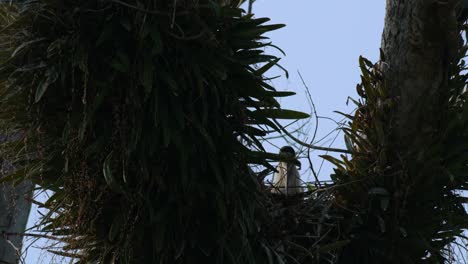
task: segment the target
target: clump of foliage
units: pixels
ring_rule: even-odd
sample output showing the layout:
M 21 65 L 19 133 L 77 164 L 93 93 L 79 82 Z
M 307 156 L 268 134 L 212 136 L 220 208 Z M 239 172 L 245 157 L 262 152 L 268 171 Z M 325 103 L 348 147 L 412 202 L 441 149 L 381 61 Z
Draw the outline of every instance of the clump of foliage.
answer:
M 467 200 L 466 192 L 468 185 L 468 178 L 466 172 L 468 141 L 468 110 L 466 85 L 468 76 L 465 71 L 466 66 L 463 59 L 467 50 L 467 46 L 458 48 L 458 54 L 447 65 L 448 77 L 445 86 L 447 93 L 439 95 L 442 103 L 437 106 L 444 119 L 438 121 L 438 129 L 420 132 L 425 136 L 424 140 L 414 139 L 414 146 L 406 149 L 397 143 L 395 136 L 395 111 L 398 106 L 398 98 L 389 96 L 385 81 L 385 59 L 383 53 L 380 60 L 376 65 L 361 56 L 360 61 L 362 83 L 357 86 L 357 91 L 360 97 L 359 101 L 351 100 L 358 106 L 354 116 L 346 115 L 351 122 L 343 130 L 348 148 L 356 153 L 351 159 L 345 156 L 340 159 L 325 157 L 336 165 L 335 173 L 332 177 L 337 185 L 336 200 L 337 207 L 342 209 L 343 220 L 341 224 L 344 238 L 349 239 L 349 243 L 340 254 L 340 263 L 442 263 L 454 261 L 450 245 L 464 239 L 464 232 L 468 227 L 468 215 L 464 207 Z M 463 253 L 466 248 L 459 244 Z
M 43 205 L 51 211 L 42 221 L 44 231 L 61 238 L 66 244 L 61 254 L 78 257 L 81 263 L 263 263 L 270 257 L 270 242 L 260 237 L 260 222 L 267 212 L 264 202 L 266 195 L 248 164 L 259 164 L 267 167 L 262 176 L 271 169 L 269 161 L 282 158 L 264 151 L 259 138 L 272 131 L 280 131 L 273 119 L 306 118 L 305 114 L 281 109 L 275 98 L 295 94 L 290 92 L 279 92 L 268 84 L 263 76 L 280 59 L 264 53 L 263 48 L 270 45 L 263 35 L 284 25 L 266 25 L 268 18 L 254 18 L 235 5 L 223 5 L 209 0 L 189 1 L 69 1 L 46 0 L 42 1 L 24 1 L 20 7 L 2 5 L 0 16 L 11 16 L 0 31 L 0 126 L 2 133 L 19 135 L 1 146 L 1 157 L 12 161 L 17 170 L 5 179 L 16 181 L 29 180 L 54 193 Z

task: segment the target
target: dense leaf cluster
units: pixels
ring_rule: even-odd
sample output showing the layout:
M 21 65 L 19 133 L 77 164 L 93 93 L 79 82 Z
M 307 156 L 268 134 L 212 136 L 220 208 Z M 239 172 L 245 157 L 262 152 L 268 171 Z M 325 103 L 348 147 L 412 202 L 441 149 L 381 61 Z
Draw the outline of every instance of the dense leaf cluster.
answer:
M 267 256 L 268 242 L 259 238 L 260 222 L 267 209 L 262 205 L 265 197 L 256 175 L 249 169 L 248 164 L 259 164 L 271 169 L 268 161 L 280 157 L 265 152 L 258 138 L 278 129 L 275 118 L 305 118 L 305 114 L 281 109 L 276 97 L 289 96 L 294 93 L 276 91 L 262 76 L 279 61 L 276 57 L 264 54 L 263 48 L 270 45 L 263 35 L 284 25 L 265 25 L 269 18 L 253 18 L 234 5 L 221 5 L 212 1 L 144 1 L 46 0 L 42 1 L 25 1 L 19 9 L 5 5 L 1 7 L 0 15 L 4 16 L 0 38 L 2 64 L 0 70 L 0 126 L 4 134 L 17 136 L 1 146 L 2 157 L 13 162 L 17 170 L 7 178 L 16 181 L 29 179 L 54 193 L 44 204 L 51 212 L 43 218 L 43 230 L 63 239 L 66 244 L 63 255 L 77 254 L 83 263 L 262 263 Z
M 345 115 L 351 121 L 343 130 L 348 148 L 356 153 L 351 159 L 344 156 L 340 159 L 325 157 L 336 165 L 335 173 L 332 177 L 337 185 L 336 200 L 337 205 L 342 208 L 344 219 L 341 224 L 344 238 L 349 239 L 349 243 L 340 255 L 340 263 L 453 263 L 457 261 L 454 257 L 465 252 L 466 248 L 461 241 L 465 239 L 464 232 L 468 227 L 468 215 L 464 207 L 467 200 L 466 194 L 468 179 L 466 172 L 468 141 L 468 110 L 466 85 L 468 77 L 466 73 L 464 58 L 467 46 L 458 48 L 456 57 L 447 63 L 447 80 L 443 87 L 446 93 L 436 95 L 441 103 L 431 107 L 436 107 L 443 118 L 437 121 L 435 116 L 427 116 L 427 124 L 437 124 L 435 129 L 421 128 L 420 138 L 414 139 L 412 146 L 402 146 L 397 140 L 395 112 L 398 107 L 399 98 L 390 96 L 385 80 L 385 59 L 383 53 L 378 64 L 373 64 L 365 58 L 360 57 L 361 76 L 362 82 L 356 87 L 360 97 L 359 101 L 351 100 L 359 107 L 353 116 Z M 452 249 L 453 245 L 460 246 L 455 253 Z

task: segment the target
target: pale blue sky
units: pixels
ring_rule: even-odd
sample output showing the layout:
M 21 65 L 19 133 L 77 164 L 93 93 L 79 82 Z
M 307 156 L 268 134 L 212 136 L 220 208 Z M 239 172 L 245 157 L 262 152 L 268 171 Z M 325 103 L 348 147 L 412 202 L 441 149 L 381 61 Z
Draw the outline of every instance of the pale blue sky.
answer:
M 374 61 L 378 59 L 381 35 L 383 28 L 385 5 L 385 0 L 337 0 L 333 1 L 315 0 L 257 0 L 254 5 L 254 12 L 257 17 L 270 17 L 273 23 L 283 23 L 288 26 L 270 34 L 272 42 L 285 51 L 287 55 L 281 60 L 281 64 L 289 70 L 290 79 L 281 78 L 272 82 L 278 90 L 290 90 L 299 93 L 295 97 L 281 101 L 284 107 L 309 112 L 309 105 L 305 95 L 303 86 L 296 71 L 300 71 L 311 92 L 319 115 L 330 117 L 337 120 L 342 118 L 332 112 L 336 110 L 348 112 L 353 109 L 346 106 L 346 100 L 348 96 L 356 97 L 355 87 L 359 80 L 358 56 L 362 55 Z M 59 258 L 52 260 L 48 254 L 32 247 L 40 245 L 44 242 L 39 242 L 29 248 L 25 262 L 27 264 L 48 263 L 69 263 Z M 336 123 L 321 119 L 317 138 L 323 137 L 330 131 L 336 128 Z M 326 164 L 320 174 L 320 179 L 327 179 L 331 171 L 331 167 Z M 39 218 L 35 206 L 31 211 L 29 227 Z M 313 152 L 313 161 L 316 167 L 320 167 L 321 159 L 316 156 L 323 153 Z M 341 134 L 335 143 L 333 147 L 344 147 Z M 274 144 L 282 146 L 284 142 L 280 140 L 274 140 Z M 267 149 L 277 152 L 275 148 L 271 146 Z
M 297 92 L 296 96 L 281 101 L 283 107 L 308 112 L 310 108 L 303 85 L 297 73 L 299 70 L 310 91 L 319 116 L 330 117 L 337 121 L 343 118 L 332 111 L 350 112 L 355 108 L 351 105 L 346 107 L 347 96 L 356 97 L 355 88 L 360 79 L 360 73 L 358 65 L 358 57 L 362 55 L 375 62 L 378 58 L 385 11 L 385 0 L 359 0 L 351 1 L 347 0 L 329 1 L 299 0 L 290 1 L 270 0 L 256 0 L 254 7 L 254 12 L 257 17 L 267 16 L 272 19 L 271 23 L 285 23 L 286 27 L 269 34 L 273 43 L 285 51 L 286 55 L 280 62 L 288 70 L 290 75 L 289 79 L 283 78 L 272 81 L 278 90 L 285 89 Z M 337 127 L 336 123 L 320 118 L 317 139 L 322 138 Z M 327 180 L 333 169 L 326 162 L 318 178 Z M 316 151 L 312 153 L 314 166 L 318 170 L 322 161 L 318 156 L 325 153 Z M 340 133 L 333 146 L 339 148 L 344 148 L 343 137 Z M 328 142 L 325 146 L 329 146 L 337 133 L 333 133 L 318 145 Z M 303 171 L 303 180 L 312 180 L 310 173 Z M 276 140 L 272 143 L 278 146 L 284 145 L 284 141 Z M 313 130 L 316 120 L 309 120 Z M 269 147 L 269 151 L 277 151 L 275 147 Z M 302 160 L 303 165 L 308 164 L 307 160 Z M 310 140 L 313 131 L 307 136 Z M 303 135 L 301 139 L 307 138 Z

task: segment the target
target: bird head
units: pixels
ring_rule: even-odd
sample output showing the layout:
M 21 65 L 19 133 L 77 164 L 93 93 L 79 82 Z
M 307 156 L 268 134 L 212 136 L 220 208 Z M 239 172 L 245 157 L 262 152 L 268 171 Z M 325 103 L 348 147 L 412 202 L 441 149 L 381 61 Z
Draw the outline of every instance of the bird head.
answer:
M 286 162 L 290 162 L 294 164 L 300 168 L 301 167 L 301 163 L 297 160 L 296 155 L 296 154 L 293 148 L 289 146 L 284 146 L 280 149 L 279 153 L 280 155 L 284 155 L 287 158 L 293 160 L 289 160 Z

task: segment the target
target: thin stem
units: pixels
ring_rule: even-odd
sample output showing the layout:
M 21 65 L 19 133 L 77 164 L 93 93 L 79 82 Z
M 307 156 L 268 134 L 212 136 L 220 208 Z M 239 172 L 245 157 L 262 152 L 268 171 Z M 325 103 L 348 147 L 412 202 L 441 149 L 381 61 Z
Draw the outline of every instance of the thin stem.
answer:
M 274 121 L 278 126 L 282 132 L 283 132 L 290 138 L 298 144 L 305 147 L 312 149 L 326 151 L 342 153 L 351 154 L 357 154 L 357 153 L 347 150 L 335 148 L 323 147 L 317 146 L 310 144 L 304 142 L 298 139 L 281 126 L 278 121 L 274 120 Z
M 249 0 L 248 7 L 248 14 L 252 14 L 253 4 L 255 1 L 256 0 Z

